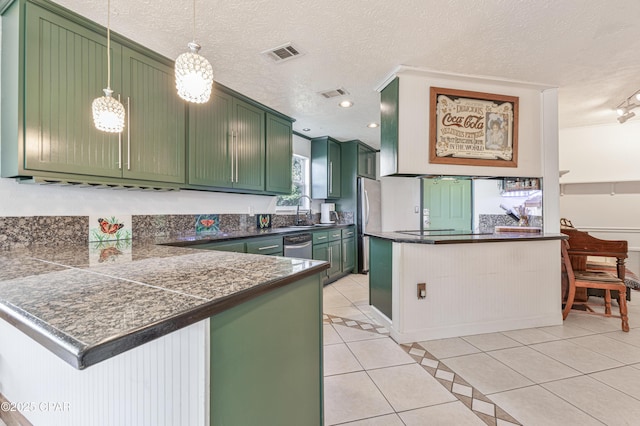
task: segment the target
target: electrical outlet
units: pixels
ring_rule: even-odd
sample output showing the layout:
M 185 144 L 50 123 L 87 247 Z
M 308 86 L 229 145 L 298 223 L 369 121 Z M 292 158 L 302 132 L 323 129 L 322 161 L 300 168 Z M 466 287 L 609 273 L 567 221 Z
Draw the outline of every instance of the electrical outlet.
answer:
M 425 299 L 426 297 L 426 283 L 418 283 L 417 286 L 417 298 L 420 299 Z
M 420 211 L 420 207 L 418 206 L 414 206 L 414 213 L 418 214 Z

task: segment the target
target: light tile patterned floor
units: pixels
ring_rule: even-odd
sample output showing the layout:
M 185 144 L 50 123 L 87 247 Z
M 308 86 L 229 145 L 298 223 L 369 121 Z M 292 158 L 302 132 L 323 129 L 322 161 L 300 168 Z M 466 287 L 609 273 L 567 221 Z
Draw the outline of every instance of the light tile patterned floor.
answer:
M 636 425 L 640 416 L 640 293 L 633 292 L 629 306 L 631 332 L 621 332 L 619 319 L 596 317 L 573 311 L 563 325 L 398 345 L 388 335 L 388 331 L 373 319 L 368 304 L 368 276 L 350 275 L 324 288 L 325 399 L 325 425 L 382 426 L 407 425 L 599 425 Z

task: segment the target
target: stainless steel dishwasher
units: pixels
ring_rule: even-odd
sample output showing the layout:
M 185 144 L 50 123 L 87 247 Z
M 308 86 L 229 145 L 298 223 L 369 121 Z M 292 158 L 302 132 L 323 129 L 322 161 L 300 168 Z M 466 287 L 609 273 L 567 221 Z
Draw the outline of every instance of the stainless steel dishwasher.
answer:
M 313 250 L 312 247 L 312 233 L 305 233 L 303 234 L 299 234 L 283 237 L 284 255 L 286 257 L 291 257 L 307 259 L 312 259 Z

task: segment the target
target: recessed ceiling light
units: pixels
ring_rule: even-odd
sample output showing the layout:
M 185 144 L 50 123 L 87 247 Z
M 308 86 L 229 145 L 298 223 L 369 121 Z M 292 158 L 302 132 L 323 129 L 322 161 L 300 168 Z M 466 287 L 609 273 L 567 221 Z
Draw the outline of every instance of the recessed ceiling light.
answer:
M 372 122 L 367 125 L 368 128 L 375 128 L 379 127 L 378 123 Z
M 344 108 L 348 108 L 352 106 L 353 106 L 353 102 L 348 100 L 344 100 L 339 103 L 339 106 Z
M 308 128 L 303 128 L 302 131 L 307 132 L 308 132 L 312 129 Z

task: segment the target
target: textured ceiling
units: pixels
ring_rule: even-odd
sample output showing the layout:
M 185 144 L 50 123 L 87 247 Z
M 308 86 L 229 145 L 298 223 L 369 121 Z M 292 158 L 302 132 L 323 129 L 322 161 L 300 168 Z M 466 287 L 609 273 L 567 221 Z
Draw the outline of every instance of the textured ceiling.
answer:
M 373 146 L 379 146 L 379 129 L 368 129 L 365 124 L 379 120 L 379 94 L 374 90 L 399 64 L 445 72 L 487 76 L 559 86 L 560 127 L 567 127 L 616 122 L 615 106 L 640 88 L 640 0 L 603 1 L 599 0 L 410 0 L 395 1 L 381 0 L 247 0 L 217 1 L 197 0 L 196 39 L 202 46 L 201 53 L 212 62 L 215 80 L 296 119 L 294 130 L 310 129 L 309 136 L 331 135 L 340 140 L 359 139 Z M 170 58 L 174 58 L 184 51 L 192 36 L 192 2 L 161 0 L 112 0 L 112 29 Z M 56 0 L 60 4 L 106 26 L 107 2 L 94 0 Z M 270 62 L 259 53 L 291 41 L 305 52 L 304 56 L 279 64 Z M 343 98 L 323 99 L 318 92 L 339 87 L 347 89 L 354 104 L 350 109 L 339 108 L 336 103 Z

